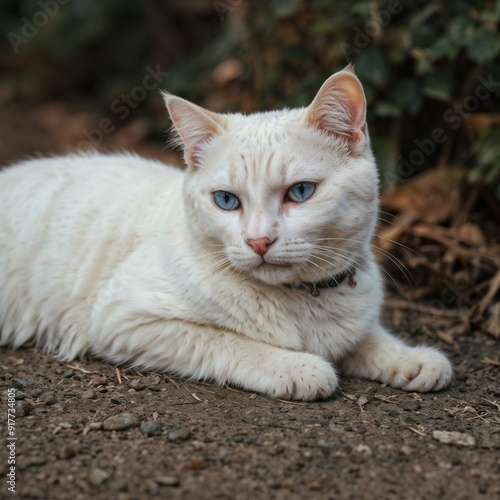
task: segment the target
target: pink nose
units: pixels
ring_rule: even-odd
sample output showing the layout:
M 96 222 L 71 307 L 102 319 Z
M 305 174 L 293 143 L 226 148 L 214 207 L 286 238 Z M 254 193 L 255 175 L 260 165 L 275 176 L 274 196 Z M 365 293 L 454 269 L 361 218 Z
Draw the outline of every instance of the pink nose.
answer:
M 275 242 L 266 237 L 261 238 L 253 239 L 247 239 L 246 242 L 248 245 L 252 247 L 255 253 L 261 256 L 265 255 L 269 247 Z

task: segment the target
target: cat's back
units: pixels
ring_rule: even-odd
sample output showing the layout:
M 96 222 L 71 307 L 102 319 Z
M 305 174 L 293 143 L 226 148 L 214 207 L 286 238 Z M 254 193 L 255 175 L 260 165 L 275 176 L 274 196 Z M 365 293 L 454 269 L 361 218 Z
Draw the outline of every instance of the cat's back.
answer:
M 137 212 L 138 205 L 157 200 L 161 197 L 169 198 L 169 191 L 182 183 L 183 172 L 179 169 L 131 155 L 73 155 L 24 161 L 0 171 L 0 237 L 4 240 L 8 239 L 20 242 L 26 238 L 32 238 L 38 231 L 45 233 L 47 229 L 46 224 L 52 224 L 56 218 L 63 224 L 74 224 L 97 221 L 122 211 L 122 219 Z

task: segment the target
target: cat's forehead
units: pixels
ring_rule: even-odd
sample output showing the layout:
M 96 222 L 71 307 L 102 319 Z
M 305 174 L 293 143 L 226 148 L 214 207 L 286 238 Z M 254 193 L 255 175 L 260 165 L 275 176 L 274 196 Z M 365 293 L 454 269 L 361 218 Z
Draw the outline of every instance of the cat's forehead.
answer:
M 228 134 L 224 154 L 223 167 L 232 183 L 249 182 L 255 186 L 264 182 L 274 182 L 278 183 L 285 182 L 293 165 L 292 132 L 290 128 L 290 118 L 283 113 L 261 113 L 242 117 Z

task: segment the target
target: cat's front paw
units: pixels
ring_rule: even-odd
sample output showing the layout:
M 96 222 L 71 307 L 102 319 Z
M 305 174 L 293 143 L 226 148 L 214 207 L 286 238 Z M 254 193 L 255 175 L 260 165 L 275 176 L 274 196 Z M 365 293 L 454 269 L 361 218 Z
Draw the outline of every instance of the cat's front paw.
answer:
M 332 365 L 318 356 L 306 353 L 287 353 L 274 368 L 273 373 L 273 382 L 269 392 L 272 397 L 284 399 L 310 401 L 328 398 L 334 393 L 338 386 L 338 378 Z
M 446 387 L 452 379 L 453 375 L 453 370 L 451 364 L 445 356 L 438 351 L 432 348 L 422 347 L 407 348 L 389 367 L 382 381 L 393 387 L 400 388 L 407 391 L 416 391 L 421 392 L 438 391 Z

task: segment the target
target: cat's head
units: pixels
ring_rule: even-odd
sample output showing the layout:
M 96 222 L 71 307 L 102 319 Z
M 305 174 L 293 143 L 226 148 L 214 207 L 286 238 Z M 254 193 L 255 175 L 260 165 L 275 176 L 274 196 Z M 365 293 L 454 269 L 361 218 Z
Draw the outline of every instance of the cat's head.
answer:
M 369 247 L 377 213 L 377 176 L 366 127 L 366 102 L 361 85 L 351 67 L 332 75 L 323 85 L 308 108 L 257 113 L 249 115 L 213 113 L 177 97 L 166 94 L 165 99 L 188 168 L 184 189 L 185 208 L 190 229 L 196 239 L 214 259 L 215 265 L 226 265 L 269 284 L 311 282 L 327 279 L 360 264 Z

